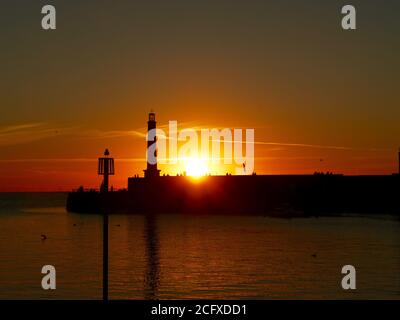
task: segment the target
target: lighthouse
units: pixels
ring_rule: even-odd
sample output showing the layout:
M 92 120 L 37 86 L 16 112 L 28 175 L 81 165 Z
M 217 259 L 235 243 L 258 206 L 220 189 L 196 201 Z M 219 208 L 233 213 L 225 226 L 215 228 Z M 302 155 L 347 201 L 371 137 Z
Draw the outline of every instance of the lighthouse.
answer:
M 98 159 L 98 173 L 99 175 L 103 175 L 103 181 L 101 185 L 100 190 L 102 192 L 108 192 L 109 184 L 109 175 L 114 175 L 114 158 L 110 158 L 109 156 L 110 154 L 108 149 L 106 149 L 104 153 L 104 157 L 102 157 Z
M 156 142 L 157 138 L 155 134 L 150 138 L 149 139 L 149 134 L 152 130 L 153 133 L 156 129 L 156 124 L 155 115 L 154 111 L 149 113 L 148 124 L 148 133 L 146 157 L 147 161 L 147 167 L 144 171 L 145 178 L 149 178 L 158 177 L 160 174 L 160 170 L 157 169 L 157 155 Z M 154 156 L 156 161 L 149 161 L 149 159 L 154 158 Z

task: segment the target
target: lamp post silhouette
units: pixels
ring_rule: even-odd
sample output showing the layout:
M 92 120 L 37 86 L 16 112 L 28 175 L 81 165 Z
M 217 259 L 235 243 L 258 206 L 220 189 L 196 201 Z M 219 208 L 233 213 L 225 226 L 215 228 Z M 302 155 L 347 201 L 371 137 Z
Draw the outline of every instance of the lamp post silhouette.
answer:
M 110 154 L 108 149 L 106 149 L 104 153 L 104 157 L 102 157 L 98 159 L 98 175 L 103 175 L 103 181 L 100 188 L 100 192 L 108 192 L 109 184 L 109 176 L 115 174 L 114 171 L 114 158 L 110 158 L 109 156 Z

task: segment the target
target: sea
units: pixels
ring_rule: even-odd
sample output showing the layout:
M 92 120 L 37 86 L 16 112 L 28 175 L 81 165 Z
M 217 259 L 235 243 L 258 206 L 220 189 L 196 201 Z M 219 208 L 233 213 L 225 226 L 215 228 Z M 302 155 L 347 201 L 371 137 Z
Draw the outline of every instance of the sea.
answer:
M 109 299 L 400 299 L 400 221 L 399 217 L 382 214 L 370 215 L 356 215 L 348 213 L 344 216 L 288 219 L 259 216 L 213 216 L 206 213 L 199 215 L 186 214 L 149 216 L 143 215 L 109 215 Z M 65 211 L 66 193 L 0 193 L 0 299 L 102 299 L 103 237 L 103 219 L 102 215 L 69 213 Z M 46 265 L 53 265 L 56 271 L 56 290 L 46 290 L 42 289 L 42 268 Z M 356 289 L 344 290 L 342 286 L 342 268 L 347 265 L 354 266 L 356 274 Z

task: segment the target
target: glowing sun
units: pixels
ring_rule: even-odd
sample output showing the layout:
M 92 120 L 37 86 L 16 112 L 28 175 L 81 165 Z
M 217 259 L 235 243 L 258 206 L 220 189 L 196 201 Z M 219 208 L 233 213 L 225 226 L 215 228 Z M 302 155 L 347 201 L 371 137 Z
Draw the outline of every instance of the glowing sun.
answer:
M 195 158 L 190 158 L 187 160 L 186 167 L 186 175 L 196 177 L 200 177 L 206 175 L 208 171 L 208 168 L 205 161 L 203 159 Z

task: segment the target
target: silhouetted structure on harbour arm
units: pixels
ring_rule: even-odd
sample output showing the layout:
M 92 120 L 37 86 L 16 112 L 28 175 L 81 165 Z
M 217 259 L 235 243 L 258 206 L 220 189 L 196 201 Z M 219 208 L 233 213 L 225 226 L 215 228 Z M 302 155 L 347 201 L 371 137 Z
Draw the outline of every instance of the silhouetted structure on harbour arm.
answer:
M 114 175 L 114 159 L 109 157 L 109 153 L 110 154 L 108 149 L 106 149 L 104 153 L 104 157 L 98 159 L 98 175 L 103 175 L 103 181 L 101 186 L 100 189 L 101 192 L 108 192 L 109 190 L 109 177 L 110 175 Z
M 325 215 L 345 213 L 381 213 L 400 214 L 400 178 L 400 174 L 375 176 L 349 176 L 319 173 L 312 175 L 282 175 L 206 176 L 197 181 L 190 177 L 182 176 L 161 176 L 156 164 L 147 164 L 144 178 L 136 176 L 128 179 L 128 191 L 108 192 L 108 175 L 106 180 L 106 169 L 100 170 L 100 167 L 108 168 L 108 174 L 114 173 L 113 161 L 107 156 L 99 159 L 99 175 L 104 173 L 104 181 L 100 192 L 86 192 L 82 190 L 70 193 L 67 202 L 68 211 L 93 213 L 112 212 L 135 214 L 160 213 L 252 215 L 267 215 L 283 217 L 290 217 L 314 215 Z M 148 131 L 156 128 L 155 114 L 149 113 Z M 156 143 L 156 137 L 152 141 L 148 141 L 148 147 Z M 101 165 L 100 159 L 107 159 L 102 161 L 107 161 Z M 400 171 L 400 150 L 399 152 L 399 173 Z
M 400 214 L 399 196 L 400 184 L 400 176 L 395 175 L 381 176 L 304 175 L 258 175 L 254 176 L 205 176 L 201 182 L 193 182 L 190 177 L 180 176 L 159 177 L 155 179 L 139 178 L 129 178 L 129 191 L 110 192 L 105 194 L 94 192 L 80 192 L 70 193 L 68 200 L 68 210 L 78 212 L 103 212 L 140 213 L 227 214 L 288 216 L 326 215 L 344 213 L 381 213 Z

